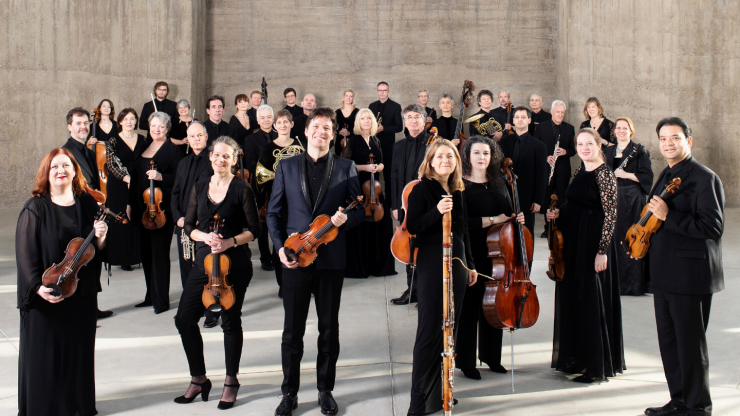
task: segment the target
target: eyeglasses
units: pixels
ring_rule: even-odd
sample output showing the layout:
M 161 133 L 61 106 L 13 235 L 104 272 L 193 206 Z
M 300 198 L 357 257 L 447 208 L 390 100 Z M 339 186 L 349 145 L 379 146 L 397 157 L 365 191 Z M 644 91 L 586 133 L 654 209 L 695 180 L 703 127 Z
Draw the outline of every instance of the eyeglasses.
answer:
M 387 92 L 390 90 L 386 89 L 378 89 L 377 92 Z
M 414 120 L 419 121 L 425 119 L 421 116 L 407 116 L 406 119 L 409 120 Z

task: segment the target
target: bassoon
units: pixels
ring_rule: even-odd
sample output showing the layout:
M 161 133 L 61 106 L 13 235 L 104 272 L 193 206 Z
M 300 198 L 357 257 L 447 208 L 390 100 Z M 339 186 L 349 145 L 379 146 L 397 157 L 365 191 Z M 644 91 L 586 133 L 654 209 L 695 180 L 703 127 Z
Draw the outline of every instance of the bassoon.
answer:
M 450 416 L 453 406 L 453 394 L 455 362 L 454 341 L 454 299 L 452 277 L 452 219 L 451 212 L 447 211 L 443 216 L 442 222 L 443 232 L 443 338 L 442 366 L 443 408 L 446 416 Z M 452 195 L 444 195 L 443 198 L 452 198 Z

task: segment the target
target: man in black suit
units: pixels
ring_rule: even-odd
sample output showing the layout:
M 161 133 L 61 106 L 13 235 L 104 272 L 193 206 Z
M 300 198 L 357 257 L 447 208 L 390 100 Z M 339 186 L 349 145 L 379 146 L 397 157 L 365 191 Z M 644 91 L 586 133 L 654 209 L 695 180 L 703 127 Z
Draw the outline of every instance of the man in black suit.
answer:
M 258 91 L 252 91 L 250 95 L 250 101 L 251 107 L 247 111 L 247 115 L 250 121 L 250 128 L 253 133 L 257 130 L 257 118 L 256 111 L 263 102 L 262 92 Z
M 327 107 L 315 109 L 307 118 L 305 133 L 308 143 L 306 152 L 298 156 L 282 160 L 277 168 L 267 213 L 268 227 L 274 244 L 280 248 L 278 254 L 283 267 L 283 301 L 285 317 L 281 348 L 284 379 L 282 385 L 282 400 L 275 412 L 275 416 L 289 416 L 298 405 L 297 395 L 300 379 L 300 362 L 303 355 L 303 338 L 312 293 L 315 298 L 319 329 L 317 367 L 317 383 L 321 413 L 334 416 L 339 410 L 332 394 L 336 376 L 336 364 L 339 353 L 339 324 L 338 317 L 346 257 L 345 231 L 364 220 L 364 210 L 355 210 L 345 213 L 342 208 L 348 200 L 356 198 L 361 192 L 357 168 L 353 161 L 335 156 L 328 150 L 337 130 L 335 111 Z M 333 241 L 318 248 L 318 258 L 308 267 L 299 267 L 283 246 L 290 233 L 308 231 L 311 223 L 318 215 L 329 215 L 334 226 L 338 227 L 338 235 Z
M 212 142 L 222 136 L 227 136 L 232 138 L 241 144 L 244 138 L 242 137 L 237 137 L 237 128 L 222 120 L 224 108 L 224 97 L 217 95 L 215 95 L 207 99 L 206 112 L 208 116 L 208 120 L 203 123 L 206 130 L 208 139 L 207 146 L 210 146 Z M 257 125 L 250 122 L 250 127 Z
M 508 111 L 508 105 L 510 101 L 510 93 L 505 89 L 500 91 L 497 98 L 500 106 L 492 110 L 492 114 L 501 125 L 504 130 L 508 130 L 512 128 L 513 120 L 513 108 L 511 112 Z
M 573 126 L 563 121 L 566 110 L 564 101 L 554 100 L 551 107 L 552 117 L 538 125 L 534 136 L 546 145 L 547 162 L 551 171 L 553 165 L 555 166 L 552 176 L 547 185 L 545 195 L 545 202 L 554 193 L 558 198 L 558 207 L 565 203 L 565 191 L 569 183 L 571 172 L 570 158 L 575 155 L 575 130 Z M 545 221 L 545 230 L 540 237 L 546 238 L 548 223 Z M 530 130 L 534 123 L 530 123 Z M 557 151 L 554 147 L 558 144 Z M 546 210 L 542 210 L 545 215 Z
M 545 201 L 545 193 L 549 171 L 547 160 L 547 151 L 544 143 L 528 134 L 528 128 L 530 121 L 529 109 L 523 107 L 515 107 L 513 113 L 514 133 L 503 137 L 500 142 L 501 149 L 506 157 L 511 159 L 513 163 L 512 168 L 517 177 L 518 192 L 521 210 L 525 213 L 525 225 L 534 236 L 535 213 L 539 212 Z
M 70 110 L 66 117 L 70 137 L 64 145 L 63 148 L 71 152 L 80 167 L 80 169 L 90 188 L 100 191 L 100 182 L 98 173 L 96 160 L 94 152 L 85 146 L 89 132 L 89 113 L 81 107 L 77 107 Z M 98 309 L 97 314 L 99 319 L 107 318 L 113 315 L 113 311 L 102 311 Z
M 284 89 L 284 100 L 286 103 L 285 109 L 289 111 L 294 119 L 303 113 L 303 108 L 297 105 L 296 106 L 297 93 L 295 89 L 291 87 Z
M 705 332 L 707 328 L 713 294 L 724 289 L 721 240 L 724 227 L 724 194 L 721 179 L 691 156 L 692 139 L 690 127 L 679 117 L 669 117 L 660 121 L 656 127 L 661 153 L 668 163 L 653 188 L 648 208 L 663 224 L 652 237 L 647 258 L 654 301 L 659 346 L 671 399 L 665 406 L 645 409 L 645 414 L 649 416 L 688 415 L 711 415 L 712 407 L 709 388 L 708 352 Z M 681 178 L 680 188 L 672 194 L 667 194 L 664 199 L 659 196 L 665 186 L 676 178 Z
M 168 83 L 164 81 L 160 81 L 155 84 L 153 91 L 155 95 L 156 105 L 156 111 L 152 100 L 145 103 L 140 114 L 139 121 L 139 129 L 143 130 L 147 132 L 147 139 L 151 140 L 149 133 L 149 117 L 153 112 L 158 111 L 167 113 L 173 121 L 178 119 L 179 115 L 177 111 L 177 104 L 173 101 L 167 99 L 169 92 L 169 88 Z
M 298 116 L 294 116 L 294 125 L 291 131 L 291 137 L 297 137 L 305 149 L 307 145 L 307 140 L 305 134 L 306 123 L 308 116 L 317 106 L 316 97 L 312 94 L 306 94 L 301 102 L 302 106 L 302 111 Z
M 426 89 L 418 90 L 417 97 L 417 101 L 421 107 L 425 110 L 427 115 L 426 122 L 429 123 L 433 123 L 437 118 L 437 114 L 435 109 L 427 107 L 429 100 L 429 94 Z M 403 134 L 408 137 L 408 129 L 404 127 Z
M 418 104 L 410 104 L 402 110 L 402 117 L 405 123 L 408 134 L 405 138 L 395 143 L 393 147 L 393 152 L 396 156 L 391 167 L 391 199 L 391 207 L 394 218 L 402 222 L 405 214 L 402 209 L 402 197 L 404 188 L 409 182 L 418 179 L 418 171 L 427 149 L 426 143 L 430 134 L 425 131 L 425 126 L 427 114 L 424 108 Z M 416 284 L 413 280 L 413 268 L 407 264 L 406 268 L 407 276 L 407 288 L 400 297 L 392 299 L 391 303 L 399 305 L 417 302 L 416 289 Z
M 535 136 L 536 131 L 539 125 L 539 124 L 543 123 L 552 118 L 552 114 L 542 109 L 543 102 L 541 96 L 537 94 L 531 94 L 529 102 L 531 110 L 531 119 L 528 131 L 531 135 Z
M 384 164 L 387 166 L 393 166 L 393 147 L 396 139 L 395 134 L 402 131 L 403 125 L 401 114 L 401 106 L 389 98 L 389 86 L 387 82 L 382 81 L 377 84 L 377 92 L 379 100 L 370 104 L 369 108 L 378 120 L 378 129 L 376 135 L 381 143 L 381 150 L 383 154 Z M 395 191 L 391 183 L 390 189 L 386 184 L 386 191 L 392 195 Z M 387 177 L 383 179 L 387 182 Z

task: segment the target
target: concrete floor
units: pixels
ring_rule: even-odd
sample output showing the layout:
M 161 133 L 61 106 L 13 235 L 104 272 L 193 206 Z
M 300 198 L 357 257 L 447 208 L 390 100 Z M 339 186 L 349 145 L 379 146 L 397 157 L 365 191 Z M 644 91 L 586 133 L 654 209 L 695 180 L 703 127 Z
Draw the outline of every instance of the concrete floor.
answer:
M 627 372 L 603 384 L 586 386 L 571 382 L 568 377 L 550 369 L 554 285 L 544 274 L 546 255 L 544 240 L 536 239 L 533 281 L 537 284 L 541 313 L 536 326 L 515 333 L 515 373 L 516 393 L 511 393 L 510 374 L 502 375 L 481 369 L 483 381 L 470 380 L 457 373 L 455 394 L 460 401 L 453 414 L 480 415 L 640 415 L 646 407 L 665 404 L 669 399 L 659 354 L 651 296 L 622 297 Z M 224 374 L 221 328 L 203 330 L 208 374 L 215 386 L 209 402 L 196 401 L 188 405 L 177 405 L 171 400 L 185 391 L 189 380 L 187 363 L 173 319 L 181 290 L 177 266 L 173 260 L 171 293 L 172 309 L 159 315 L 132 306 L 144 299 L 143 271 L 123 272 L 116 268 L 108 286 L 103 277 L 104 290 L 99 297 L 100 308 L 116 311 L 114 317 L 98 322 L 96 363 L 97 409 L 101 415 L 190 415 L 215 414 Z M 405 290 L 405 276 L 401 274 L 392 277 L 345 280 L 340 320 L 342 345 L 335 394 L 342 415 L 405 415 L 409 404 L 411 357 L 417 316 L 415 309 L 389 305 L 388 300 Z M 233 414 L 272 415 L 279 401 L 281 379 L 280 346 L 283 311 L 273 274 L 257 268 L 243 306 L 244 347 L 239 378 L 242 385 Z M 708 332 L 711 368 L 710 373 L 715 415 L 740 414 L 740 360 L 737 356 L 740 334 L 739 312 L 740 282 L 740 210 L 728 210 L 724 244 L 726 290 L 714 296 L 711 322 Z M 16 307 L 16 277 L 13 237 L 18 210 L 0 210 L 0 309 L 0 415 L 17 414 L 17 369 L 19 317 Z M 312 306 L 307 332 L 299 406 L 294 415 L 320 415 L 315 391 L 316 321 Z M 509 334 L 505 334 L 503 365 L 510 369 Z M 178 258 L 174 240 L 171 259 Z

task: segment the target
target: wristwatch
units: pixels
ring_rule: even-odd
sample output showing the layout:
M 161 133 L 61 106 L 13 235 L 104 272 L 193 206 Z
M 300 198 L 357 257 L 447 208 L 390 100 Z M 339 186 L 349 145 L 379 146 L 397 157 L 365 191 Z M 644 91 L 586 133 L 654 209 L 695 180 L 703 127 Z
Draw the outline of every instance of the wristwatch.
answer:
M 234 243 L 234 247 L 237 247 L 238 245 L 237 241 L 235 237 L 232 237 Z
M 494 222 L 494 218 L 493 216 L 489 216 L 488 218 L 491 224 L 495 223 Z

